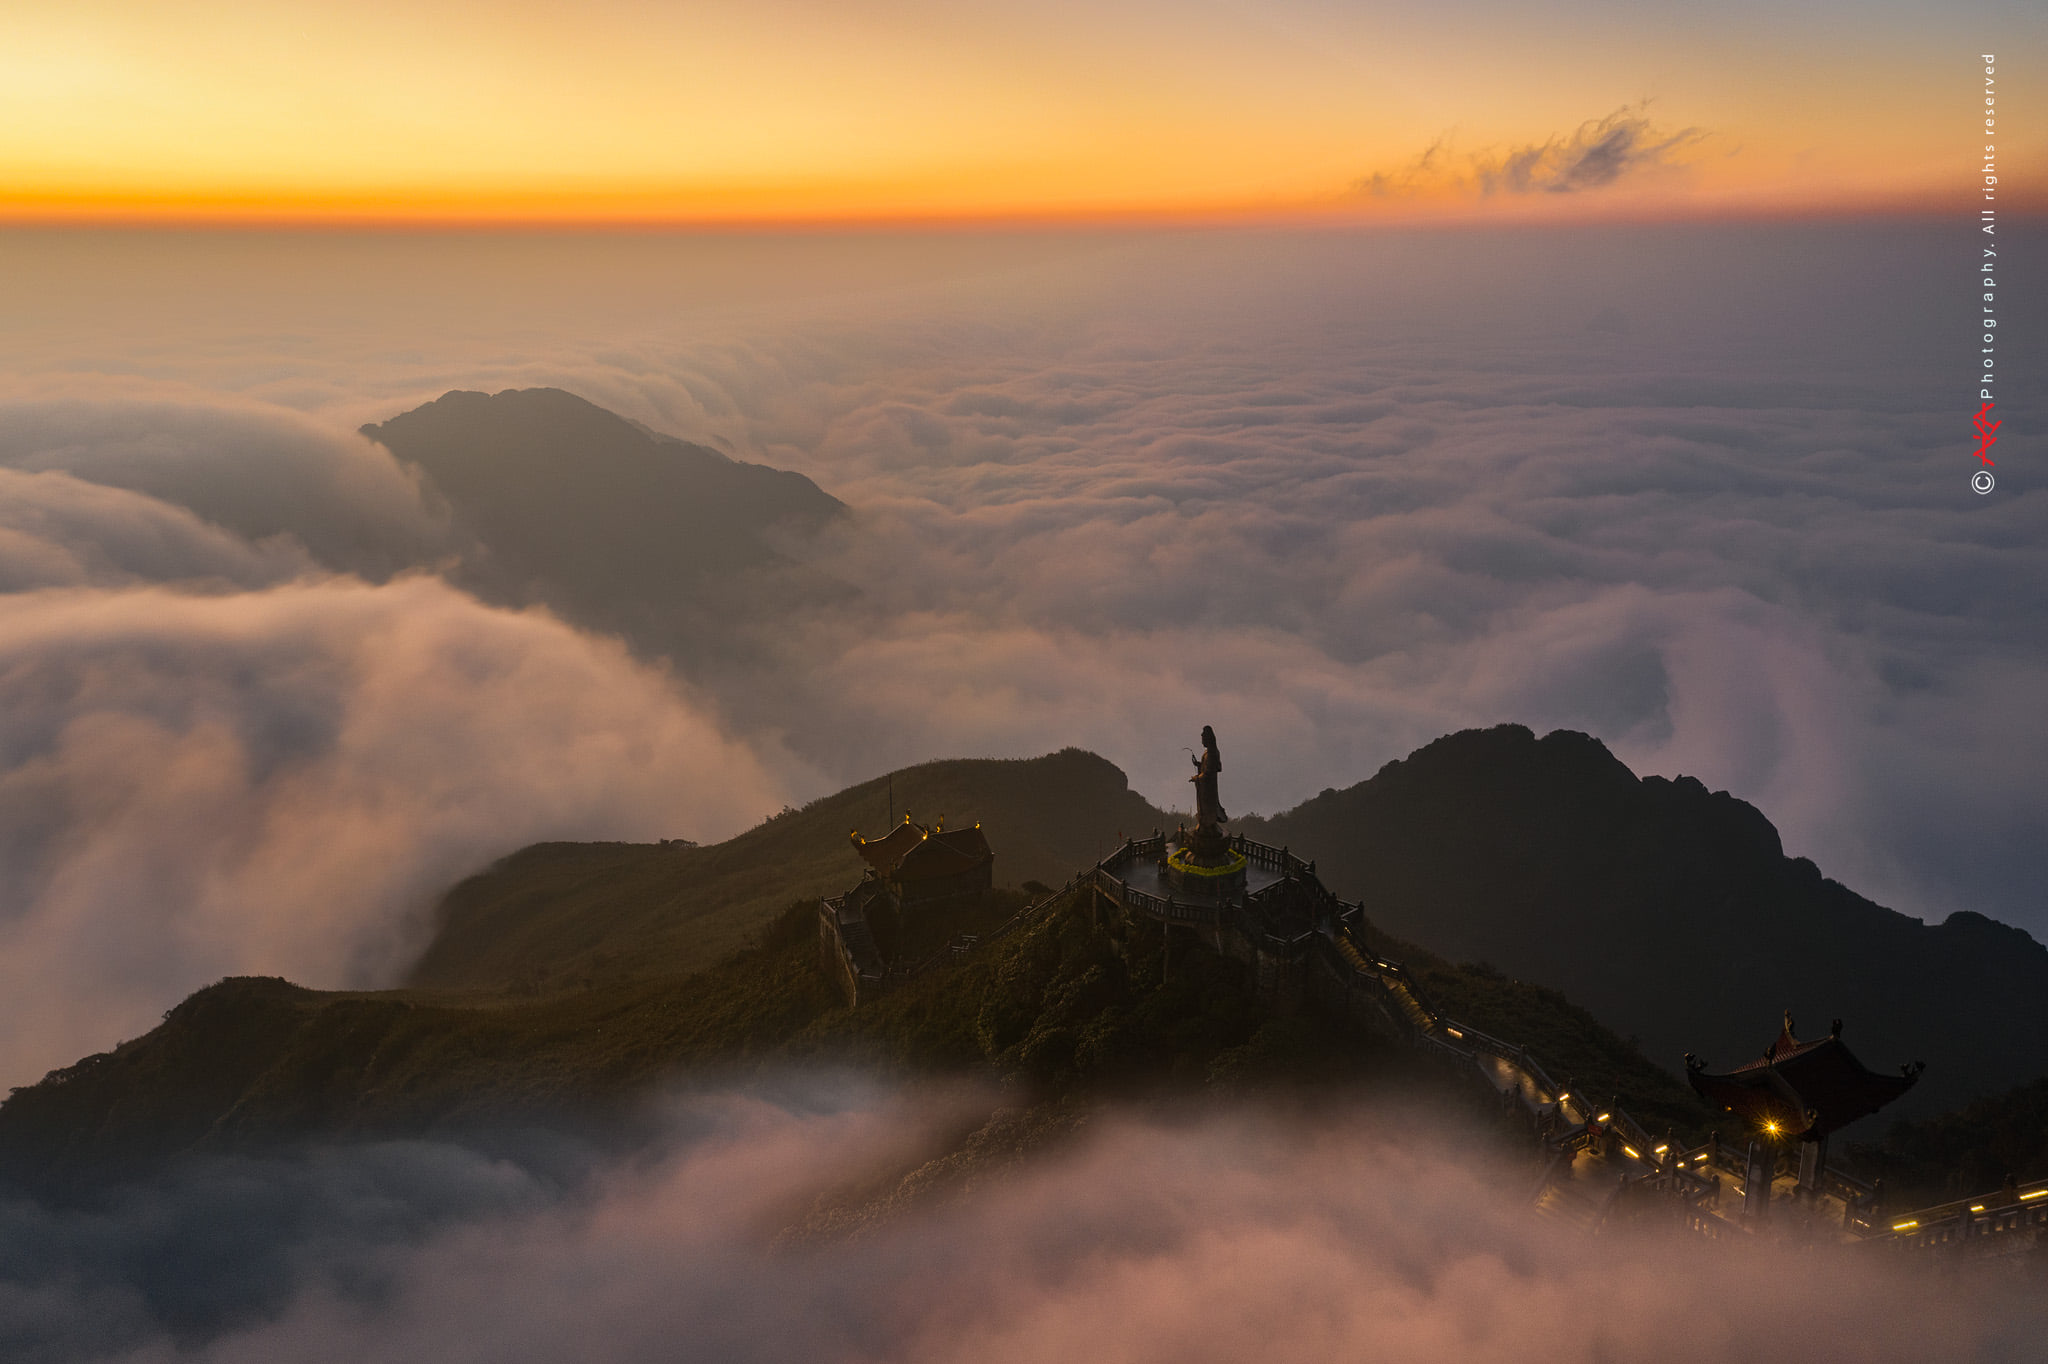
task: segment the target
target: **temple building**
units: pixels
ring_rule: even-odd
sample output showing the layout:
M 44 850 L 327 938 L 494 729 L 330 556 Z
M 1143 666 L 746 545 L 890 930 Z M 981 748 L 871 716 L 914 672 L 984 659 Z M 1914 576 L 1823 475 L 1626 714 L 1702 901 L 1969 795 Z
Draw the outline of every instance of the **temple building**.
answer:
M 993 853 L 979 823 L 951 830 L 945 829 L 943 815 L 933 828 L 917 824 L 907 812 L 902 822 L 881 838 L 870 840 L 855 831 L 851 836 L 854 848 L 869 868 L 869 875 L 886 886 L 906 913 L 950 903 L 980 903 L 992 888 Z
M 1879 1110 L 1911 1089 L 1923 1067 L 1917 1062 L 1901 1066 L 1896 1074 L 1875 1073 L 1864 1066 L 1841 1041 L 1842 1020 L 1836 1019 L 1827 1037 L 1802 1043 L 1794 1034 L 1794 1019 L 1786 1012 L 1780 1034 L 1757 1059 L 1721 1074 L 1708 1073 L 1703 1062 L 1689 1052 L 1684 1058 L 1691 1087 L 1711 1105 L 1740 1116 L 1758 1137 L 1769 1143 L 1794 1139 L 1802 1143 L 1798 1187 L 1809 1192 L 1816 1189 L 1825 1170 L 1827 1138 L 1834 1132 Z
M 979 822 L 947 830 L 943 816 L 932 826 L 919 825 L 907 812 L 902 822 L 874 840 L 852 831 L 851 845 L 868 868 L 861 881 L 843 895 L 820 902 L 821 960 L 828 974 L 837 980 L 850 1005 L 887 987 L 904 965 L 905 952 L 912 944 L 951 937 L 950 924 L 959 914 L 985 906 L 992 888 L 993 852 Z

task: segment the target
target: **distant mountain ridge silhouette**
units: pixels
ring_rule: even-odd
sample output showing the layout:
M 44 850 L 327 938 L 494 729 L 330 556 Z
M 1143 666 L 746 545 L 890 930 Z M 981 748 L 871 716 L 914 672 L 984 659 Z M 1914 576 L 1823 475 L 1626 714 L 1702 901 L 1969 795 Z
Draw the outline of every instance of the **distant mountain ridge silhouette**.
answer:
M 1341 897 L 1361 900 L 1377 928 L 1455 960 L 1487 962 L 1510 975 L 1559 989 L 1617 1031 L 1637 1037 L 1652 1059 L 1675 1070 L 1688 1050 L 1721 1067 L 1753 1059 L 1775 1035 L 1782 1010 L 1793 1010 L 1802 1036 L 1821 1036 L 1839 1016 L 1849 1045 L 1874 1070 L 1923 1059 L 1928 1069 L 1899 1112 L 1935 1112 L 2048 1073 L 2048 950 L 2023 931 L 1969 911 L 1934 926 L 1882 907 L 1821 874 L 1809 859 L 1785 857 L 1776 828 L 1754 806 L 1688 778 L 1638 777 L 1594 737 L 1562 730 L 1539 739 L 1524 726 L 1505 725 L 1443 737 L 1345 791 L 1330 790 L 1272 819 L 1239 820 L 1236 829 L 1316 858 L 1323 878 Z
M 735 625 L 804 602 L 841 594 L 845 587 L 805 568 L 785 553 L 789 543 L 846 514 L 846 507 L 801 474 L 734 460 L 719 451 L 659 433 L 561 389 L 535 388 L 488 394 L 459 390 L 361 431 L 424 475 L 428 495 L 445 501 L 455 523 L 478 547 L 454 575 L 488 601 L 517 605 L 544 603 L 579 624 L 622 634 L 648 652 L 677 653 L 699 628 Z

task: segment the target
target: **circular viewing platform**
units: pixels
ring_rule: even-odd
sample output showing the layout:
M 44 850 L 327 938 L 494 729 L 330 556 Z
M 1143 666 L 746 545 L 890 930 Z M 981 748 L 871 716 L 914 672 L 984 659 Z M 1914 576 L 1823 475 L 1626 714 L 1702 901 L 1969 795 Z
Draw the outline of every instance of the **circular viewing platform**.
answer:
M 1312 866 L 1286 851 L 1237 836 L 1210 839 L 1195 858 L 1180 836 L 1156 833 L 1149 838 L 1129 840 L 1084 875 L 1089 888 L 1091 917 L 1105 908 L 1133 924 L 1147 921 L 1163 926 L 1169 957 L 1176 941 L 1199 942 L 1252 968 L 1259 990 L 1294 999 L 1303 992 L 1318 937 L 1348 909 L 1317 880 Z
M 1224 908 L 1257 910 L 1289 889 L 1310 886 L 1321 891 L 1311 865 L 1282 850 L 1235 835 L 1223 840 L 1230 859 L 1221 867 L 1194 866 L 1180 841 L 1162 832 L 1148 838 L 1128 840 L 1093 870 L 1098 887 L 1128 908 L 1161 920 L 1205 920 Z

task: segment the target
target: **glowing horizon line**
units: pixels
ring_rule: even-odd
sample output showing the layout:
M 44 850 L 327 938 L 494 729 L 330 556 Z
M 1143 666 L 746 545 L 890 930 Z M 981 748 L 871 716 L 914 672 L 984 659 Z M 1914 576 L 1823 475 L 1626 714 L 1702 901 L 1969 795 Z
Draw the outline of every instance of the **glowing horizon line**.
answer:
M 1963 216 L 1962 197 L 1919 192 L 1838 196 L 1824 201 L 1775 197 L 1557 202 L 1551 199 L 1465 200 L 1383 208 L 1331 202 L 1141 206 L 995 207 L 989 209 L 753 212 L 665 212 L 414 207 L 379 199 L 360 207 L 210 199 L 177 202 L 30 205 L 0 201 L 0 230 L 294 231 L 713 234 L 731 232 L 987 231 L 1138 230 L 1283 227 L 1334 230 L 1741 221 L 1864 219 L 1938 219 Z M 2016 222 L 2048 217 L 2048 191 L 2004 201 L 2001 216 Z

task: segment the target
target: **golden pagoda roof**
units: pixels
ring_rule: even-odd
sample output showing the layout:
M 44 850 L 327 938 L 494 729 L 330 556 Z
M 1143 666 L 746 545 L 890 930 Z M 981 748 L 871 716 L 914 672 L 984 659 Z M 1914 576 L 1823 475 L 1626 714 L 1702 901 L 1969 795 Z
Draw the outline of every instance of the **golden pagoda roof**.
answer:
M 970 870 L 993 857 L 992 851 L 979 823 L 947 830 L 942 817 L 936 826 L 926 827 L 906 813 L 903 822 L 878 839 L 866 839 L 857 830 L 851 835 L 854 849 L 878 876 L 901 882 L 949 876 Z

